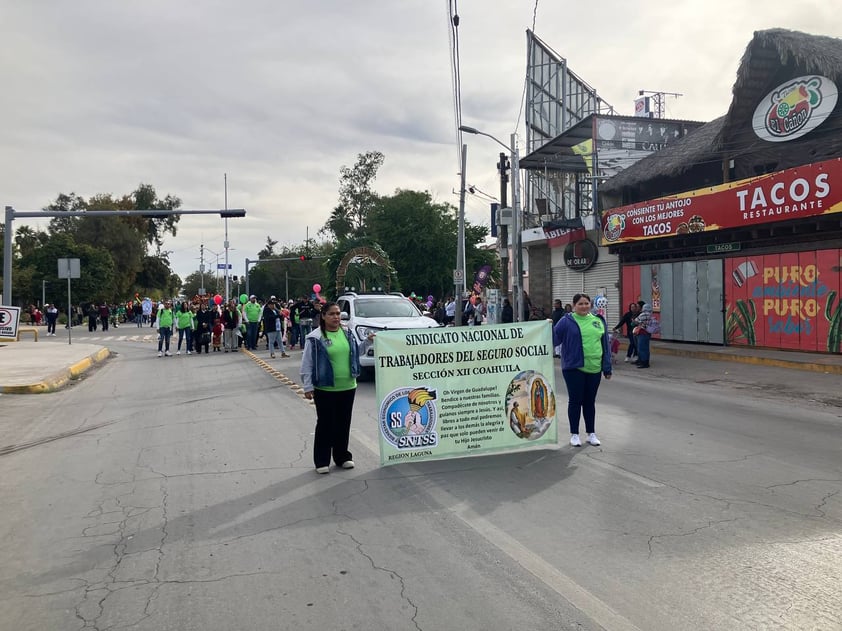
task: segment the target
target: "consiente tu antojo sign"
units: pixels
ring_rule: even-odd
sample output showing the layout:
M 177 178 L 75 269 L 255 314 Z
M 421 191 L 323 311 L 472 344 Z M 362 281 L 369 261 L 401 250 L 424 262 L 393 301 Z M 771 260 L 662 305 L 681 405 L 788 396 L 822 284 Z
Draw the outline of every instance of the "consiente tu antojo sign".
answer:
M 605 212 L 602 219 L 602 244 L 628 242 L 748 226 L 755 224 L 797 219 L 842 211 L 842 159 L 838 158 L 761 176 L 615 208 Z

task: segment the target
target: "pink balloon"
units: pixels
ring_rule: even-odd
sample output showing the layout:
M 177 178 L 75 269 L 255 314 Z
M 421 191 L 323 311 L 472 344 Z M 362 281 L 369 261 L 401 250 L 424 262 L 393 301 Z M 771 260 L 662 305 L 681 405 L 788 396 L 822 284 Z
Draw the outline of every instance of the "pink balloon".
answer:
M 317 294 L 321 291 L 321 285 L 317 283 L 313 285 L 313 292 Z
M 222 304 L 221 303 L 223 299 L 221 295 L 218 294 L 213 297 L 213 300 L 216 305 Z

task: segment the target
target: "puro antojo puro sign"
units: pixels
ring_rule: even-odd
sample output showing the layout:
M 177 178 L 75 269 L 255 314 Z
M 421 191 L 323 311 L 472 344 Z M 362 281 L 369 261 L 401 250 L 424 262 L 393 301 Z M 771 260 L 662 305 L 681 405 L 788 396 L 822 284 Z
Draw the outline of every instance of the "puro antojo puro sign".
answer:
M 605 212 L 602 219 L 602 244 L 619 243 L 748 226 L 755 224 L 797 219 L 842 211 L 842 159 L 835 159 L 802 166 L 770 174 L 615 208 Z

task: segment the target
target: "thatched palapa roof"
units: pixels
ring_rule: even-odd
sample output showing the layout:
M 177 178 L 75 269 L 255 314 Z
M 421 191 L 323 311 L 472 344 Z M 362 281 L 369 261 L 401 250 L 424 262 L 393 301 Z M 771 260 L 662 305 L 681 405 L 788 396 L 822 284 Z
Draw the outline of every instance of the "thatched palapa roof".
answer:
M 692 132 L 674 144 L 641 160 L 601 185 L 602 192 L 616 193 L 625 188 L 658 178 L 675 178 L 699 163 L 727 157 L 728 140 L 751 118 L 760 100 L 779 83 L 782 68 L 801 71 L 806 74 L 817 74 L 825 76 L 842 86 L 842 39 L 776 28 L 756 32 L 743 55 L 732 92 L 732 102 L 726 115 L 712 121 Z

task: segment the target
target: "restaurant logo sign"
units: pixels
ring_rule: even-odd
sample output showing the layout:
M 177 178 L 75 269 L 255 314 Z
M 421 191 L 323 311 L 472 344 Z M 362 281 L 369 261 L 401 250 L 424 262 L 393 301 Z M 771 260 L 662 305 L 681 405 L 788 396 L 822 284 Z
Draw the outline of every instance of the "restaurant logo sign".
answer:
M 752 121 L 753 129 L 759 138 L 772 142 L 783 142 L 795 139 L 805 135 L 821 124 L 832 113 L 837 101 L 837 88 L 831 80 L 823 76 L 812 75 L 799 77 L 781 84 L 763 98 L 756 108 Z
M 596 263 L 598 256 L 598 248 L 596 244 L 589 239 L 583 239 L 569 244 L 565 247 L 564 254 L 564 261 L 566 266 L 573 270 L 584 272 Z

